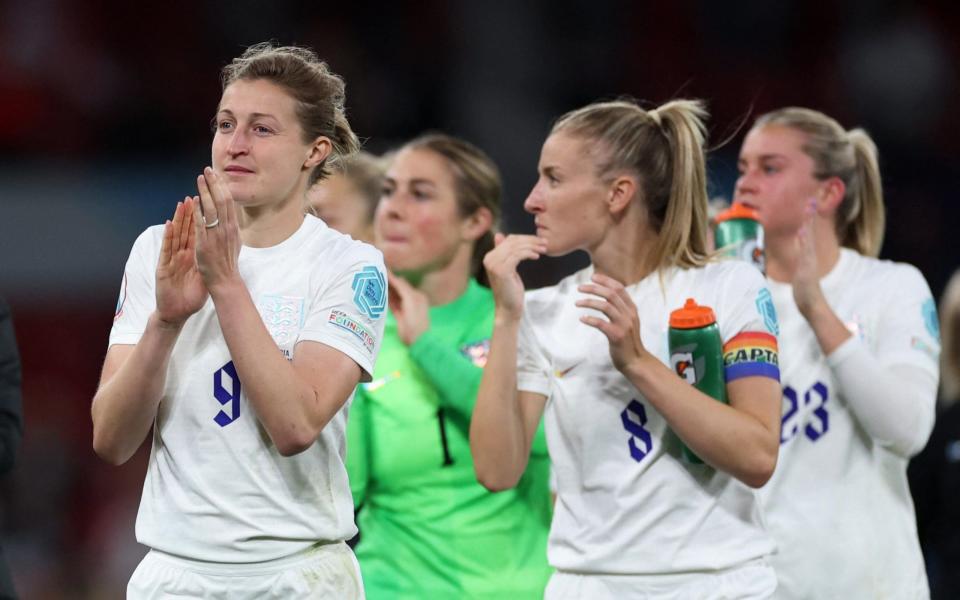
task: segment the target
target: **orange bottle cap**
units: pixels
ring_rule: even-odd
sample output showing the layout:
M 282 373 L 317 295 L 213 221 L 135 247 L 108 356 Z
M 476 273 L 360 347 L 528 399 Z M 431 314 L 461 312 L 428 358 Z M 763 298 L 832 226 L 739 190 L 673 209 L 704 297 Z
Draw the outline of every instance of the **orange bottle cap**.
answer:
M 716 323 L 716 317 L 711 307 L 698 305 L 693 298 L 688 298 L 682 308 L 674 310 L 670 314 L 669 324 L 671 328 L 678 329 L 694 329 L 703 327 Z
M 759 222 L 759 216 L 756 210 L 743 204 L 735 201 L 728 209 L 720 213 L 714 218 L 714 222 L 718 223 L 729 220 L 736 219 L 751 219 Z

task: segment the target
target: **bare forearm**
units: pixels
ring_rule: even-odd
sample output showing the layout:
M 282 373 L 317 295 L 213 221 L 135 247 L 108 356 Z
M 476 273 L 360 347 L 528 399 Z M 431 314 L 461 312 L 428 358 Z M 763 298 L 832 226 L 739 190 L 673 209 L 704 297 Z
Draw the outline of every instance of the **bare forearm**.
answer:
M 813 330 L 819 345 L 824 355 L 829 355 L 845 341 L 851 337 L 851 333 L 837 315 L 833 311 L 824 299 L 807 308 L 801 308 L 801 313 Z
M 142 442 L 154 421 L 163 392 L 169 359 L 182 327 L 163 324 L 154 312 L 149 319 L 141 339 L 130 351 L 129 355 L 114 373 L 106 373 L 110 366 L 106 365 L 103 379 L 93 401 L 91 410 L 94 433 L 94 449 L 99 456 L 110 463 L 120 465 L 130 458 Z
M 517 355 L 517 340 L 519 323 L 510 321 L 504 323 L 496 322 L 491 340 L 491 345 L 480 386 L 471 421 L 470 442 L 477 477 L 481 484 L 492 490 L 506 489 L 514 486 L 525 469 L 529 452 L 529 442 L 526 438 L 522 416 L 518 402 L 516 369 Z
M 243 282 L 240 281 L 211 290 L 220 325 L 238 376 L 242 383 L 248 400 L 279 451 L 285 455 L 297 454 L 311 445 L 323 428 L 341 407 L 346 396 L 338 401 L 330 395 L 324 395 L 298 376 L 292 364 L 282 354 L 267 330 Z
M 711 398 L 679 378 L 668 368 L 649 354 L 642 362 L 628 373 L 628 378 L 665 419 L 671 428 L 693 452 L 706 462 L 753 487 L 762 486 L 772 473 L 778 454 L 779 432 L 771 429 L 772 424 L 765 424 L 761 419 Z M 771 394 L 778 393 L 771 387 Z M 770 386 L 776 386 L 772 379 Z

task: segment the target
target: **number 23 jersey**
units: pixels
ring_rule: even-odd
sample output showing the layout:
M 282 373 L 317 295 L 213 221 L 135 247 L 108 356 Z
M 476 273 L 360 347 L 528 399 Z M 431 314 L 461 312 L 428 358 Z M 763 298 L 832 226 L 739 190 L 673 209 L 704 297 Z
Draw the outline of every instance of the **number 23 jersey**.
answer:
M 771 481 L 760 491 L 766 520 L 779 548 L 772 561 L 780 581 L 778 598 L 911 598 L 927 596 L 924 563 L 917 539 L 915 516 L 905 473 L 907 459 L 876 443 L 862 427 L 844 399 L 813 332 L 795 305 L 790 284 L 769 282 L 781 327 L 781 373 L 783 389 L 783 410 L 779 462 Z M 865 257 L 843 248 L 837 265 L 820 282 L 830 307 L 867 349 L 880 367 L 911 366 L 937 377 L 939 347 L 933 298 L 921 274 L 914 267 Z
M 308 449 L 292 457 L 281 456 L 255 415 L 231 359 L 211 299 L 187 320 L 172 352 L 162 397 L 154 424 L 151 453 L 136 525 L 137 540 L 152 548 L 196 560 L 219 562 L 258 562 L 280 558 L 304 550 L 319 541 L 335 542 L 354 536 L 353 505 L 344 464 L 346 406 L 335 415 Z M 332 230 L 318 219 L 308 215 L 299 229 L 282 243 L 266 248 L 241 247 L 239 272 L 276 346 L 272 349 L 292 359 L 299 341 L 321 342 L 351 357 L 363 370 L 368 381 L 383 333 L 386 292 L 383 263 L 379 251 Z M 137 344 L 155 307 L 155 274 L 164 228 L 152 226 L 137 239 L 128 260 L 109 344 Z
M 563 279 L 557 286 L 527 292 L 518 348 L 518 389 L 547 396 L 544 417 L 549 452 L 554 468 L 558 496 L 548 544 L 549 561 L 555 568 L 580 573 L 650 575 L 718 570 L 740 565 L 771 553 L 774 544 L 764 531 L 755 491 L 729 475 L 706 465 L 691 464 L 681 459 L 681 443 L 660 414 L 612 364 L 607 337 L 579 321 L 580 316 L 594 312 L 574 305 L 584 295 L 576 287 L 591 280 L 592 266 Z M 724 345 L 745 350 L 731 354 L 739 372 L 761 375 L 776 362 L 776 319 L 762 275 L 753 267 L 737 262 L 723 262 L 692 269 L 667 269 L 661 278 L 656 272 L 626 289 L 638 309 L 642 344 L 665 364 L 669 364 L 667 337 L 669 313 L 690 298 L 714 310 Z M 745 360 L 762 355 L 771 362 L 767 364 Z

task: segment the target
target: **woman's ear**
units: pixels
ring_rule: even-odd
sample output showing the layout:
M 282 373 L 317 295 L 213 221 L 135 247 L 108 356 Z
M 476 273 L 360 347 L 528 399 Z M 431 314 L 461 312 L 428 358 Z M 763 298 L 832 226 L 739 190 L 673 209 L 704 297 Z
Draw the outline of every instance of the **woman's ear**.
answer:
M 846 187 L 843 181 L 838 177 L 830 177 L 822 182 L 817 197 L 817 212 L 825 216 L 835 214 L 845 197 Z
M 461 234 L 464 239 L 470 241 L 474 241 L 482 237 L 493 226 L 493 215 L 489 208 L 484 207 L 480 207 L 470 215 L 463 219 L 461 227 Z
M 320 136 L 315 140 L 310 149 L 303 166 L 306 169 L 310 169 L 322 163 L 325 159 L 329 157 L 333 149 L 331 140 L 325 136 Z
M 627 207 L 633 199 L 636 193 L 638 186 L 637 178 L 627 175 L 621 175 L 614 179 L 609 189 L 608 200 L 608 209 L 612 214 L 617 215 L 621 214 Z

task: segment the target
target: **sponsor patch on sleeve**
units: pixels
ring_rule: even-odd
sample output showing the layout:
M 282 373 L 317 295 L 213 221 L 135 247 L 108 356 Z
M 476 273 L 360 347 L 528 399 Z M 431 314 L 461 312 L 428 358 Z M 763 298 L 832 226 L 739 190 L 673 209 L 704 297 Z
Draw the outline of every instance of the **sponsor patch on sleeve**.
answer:
M 775 308 L 773 303 L 772 296 L 768 289 L 762 288 L 759 292 L 755 303 L 757 309 L 764 320 L 764 324 L 768 331 L 774 335 L 779 335 L 780 332 Z
M 928 298 L 922 305 L 921 310 L 924 323 L 927 331 L 933 339 L 939 342 L 940 340 L 940 330 L 935 301 L 931 298 Z
M 375 341 L 373 335 L 361 324 L 342 311 L 335 309 L 331 311 L 328 320 L 328 324 L 335 326 L 350 332 L 360 340 L 368 352 L 372 353 Z
M 723 355 L 725 375 L 725 381 L 730 382 L 744 377 L 757 376 L 768 377 L 780 381 L 777 339 L 772 335 L 761 332 L 742 332 L 726 343 L 723 348 Z
M 385 277 L 377 267 L 367 266 L 355 274 L 352 284 L 352 289 L 354 293 L 354 303 L 363 314 L 372 319 L 377 319 L 382 315 L 386 307 L 387 290 Z

